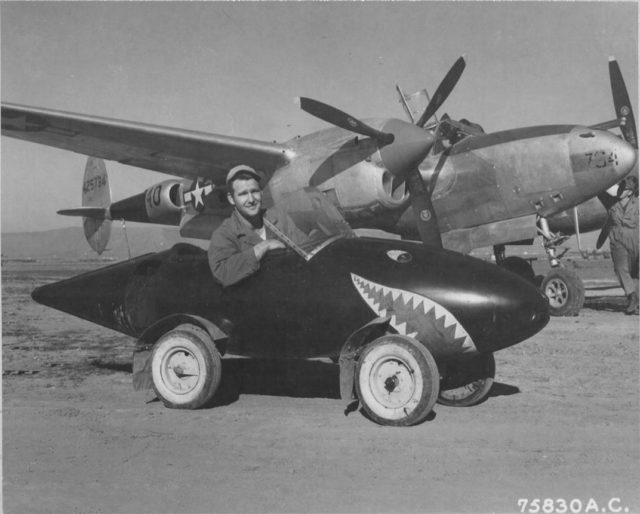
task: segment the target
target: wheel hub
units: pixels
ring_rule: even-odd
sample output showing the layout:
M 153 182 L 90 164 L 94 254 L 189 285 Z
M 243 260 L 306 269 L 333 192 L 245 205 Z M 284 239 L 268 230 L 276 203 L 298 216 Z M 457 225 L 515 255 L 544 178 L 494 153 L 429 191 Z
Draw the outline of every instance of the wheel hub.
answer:
M 549 300 L 550 304 L 554 307 L 562 307 L 567 301 L 569 292 L 567 286 L 562 280 L 554 279 L 549 281 L 545 289 L 545 293 Z
M 398 379 L 396 375 L 395 375 L 388 377 L 385 381 L 385 388 L 387 391 L 391 392 L 395 389 L 398 384 Z
M 175 394 L 185 394 L 191 391 L 197 386 L 200 374 L 197 360 L 193 354 L 186 349 L 180 348 L 168 353 L 163 360 L 161 371 L 163 380 L 166 386 L 172 390 Z
M 408 404 L 414 396 L 416 386 L 413 376 L 413 371 L 409 365 L 401 360 L 395 359 L 383 359 L 377 363 L 373 368 L 372 381 L 372 390 L 378 402 L 388 408 L 399 408 Z

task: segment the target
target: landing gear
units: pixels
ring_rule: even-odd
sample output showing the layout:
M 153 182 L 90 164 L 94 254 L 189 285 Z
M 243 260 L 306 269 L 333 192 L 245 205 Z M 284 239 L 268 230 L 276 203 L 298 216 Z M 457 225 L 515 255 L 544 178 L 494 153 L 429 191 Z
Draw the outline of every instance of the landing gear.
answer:
M 221 357 L 210 336 L 203 330 L 193 325 L 183 324 L 163 335 L 155 344 L 151 357 L 151 364 L 153 387 L 157 395 L 167 407 L 181 409 L 196 409 L 205 405 L 212 399 L 219 385 L 222 372 Z
M 544 279 L 541 286 L 542 290 L 549 300 L 549 308 L 551 316 L 577 316 L 583 306 L 585 297 L 585 291 L 583 282 L 577 274 L 571 270 L 560 267 L 552 269 Z
M 460 407 L 473 406 L 483 401 L 487 396 L 493 384 L 495 373 L 495 357 L 491 353 L 479 355 L 469 360 L 445 364 L 443 371 L 444 375 L 440 384 L 440 392 L 438 398 L 438 403 L 449 406 Z
M 365 412 L 372 420 L 382 425 L 401 426 L 414 425 L 424 420 L 432 409 L 438 397 L 439 385 L 439 372 L 434 359 L 426 347 L 414 339 L 396 334 L 388 334 L 371 342 L 364 349 L 356 367 L 356 392 Z
M 524 259 L 515 256 L 505 257 L 505 245 L 494 245 L 494 251 L 495 259 L 497 264 L 533 283 L 541 289 L 549 300 L 550 312 L 551 316 L 577 316 L 584 305 L 585 293 L 584 285 L 580 277 L 573 271 L 561 266 L 560 259 L 568 251 L 568 247 L 558 251 L 559 246 L 563 244 L 570 236 L 551 232 L 546 219 L 541 217 L 537 221 L 538 234 L 542 237 L 542 241 L 551 269 L 547 276 L 536 275 L 531 265 Z
M 543 246 L 547 254 L 549 262 L 552 268 L 542 282 L 541 289 L 549 300 L 550 314 L 554 316 L 577 316 L 584 305 L 585 293 L 584 285 L 580 277 L 573 271 L 560 266 L 560 258 L 569 250 L 566 248 L 558 254 L 557 248 L 570 237 L 568 236 L 551 232 L 546 219 L 541 217 L 538 221 L 538 232 L 543 238 Z

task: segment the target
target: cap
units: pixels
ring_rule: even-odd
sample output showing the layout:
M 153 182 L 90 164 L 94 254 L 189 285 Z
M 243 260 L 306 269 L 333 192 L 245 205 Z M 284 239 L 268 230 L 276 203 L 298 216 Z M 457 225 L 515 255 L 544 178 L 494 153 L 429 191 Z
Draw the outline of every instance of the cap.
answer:
M 247 173 L 254 177 L 260 183 L 261 177 L 252 167 L 245 165 L 238 165 L 231 169 L 228 173 L 226 179 L 226 184 L 233 180 L 236 175 L 241 172 Z

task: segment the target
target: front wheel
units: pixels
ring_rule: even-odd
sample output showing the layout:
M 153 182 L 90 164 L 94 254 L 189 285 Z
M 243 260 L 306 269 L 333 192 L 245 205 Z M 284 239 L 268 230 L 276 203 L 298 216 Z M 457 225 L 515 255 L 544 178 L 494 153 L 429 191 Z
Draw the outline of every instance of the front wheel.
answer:
M 439 388 L 439 372 L 434 359 L 425 346 L 412 338 L 395 334 L 388 334 L 373 341 L 365 347 L 358 361 L 356 372 L 356 392 L 365 412 L 374 421 L 382 425 L 401 426 L 410 426 L 423 421 L 432 409 L 437 399 Z
M 221 358 L 210 336 L 203 330 L 193 325 L 184 324 L 179 326 L 163 335 L 157 342 L 154 347 L 151 358 L 151 366 L 154 391 L 167 407 L 182 409 L 196 409 L 208 403 L 213 397 L 220 383 L 222 370 Z
M 543 280 L 541 288 L 549 301 L 549 311 L 552 316 L 577 316 L 584 304 L 585 294 L 584 284 L 578 275 L 574 272 L 565 268 L 558 267 L 552 269 Z
M 479 355 L 469 360 L 451 363 L 446 366 L 446 373 L 441 382 L 438 403 L 449 406 L 460 407 L 466 407 L 475 405 L 483 401 L 487 396 L 493 384 L 495 375 L 495 359 L 493 353 Z

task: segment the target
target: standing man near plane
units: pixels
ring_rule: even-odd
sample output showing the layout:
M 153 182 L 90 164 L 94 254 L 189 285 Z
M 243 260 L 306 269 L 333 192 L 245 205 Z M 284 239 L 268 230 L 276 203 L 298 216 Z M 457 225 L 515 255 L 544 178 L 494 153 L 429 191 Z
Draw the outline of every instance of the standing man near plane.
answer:
M 638 196 L 638 178 L 631 175 L 622 181 L 619 187 L 617 197 L 608 199 L 605 204 L 608 208 L 608 215 L 607 226 L 609 230 L 610 248 L 615 272 L 628 300 L 625 314 L 638 314 L 639 308 L 638 290 L 639 240 L 638 223 L 639 219 Z
M 299 230 L 288 215 L 274 208 L 267 210 L 262 210 L 262 190 L 260 186 L 260 176 L 251 166 L 239 165 L 229 170 L 226 180 L 228 201 L 235 207 L 233 212 L 212 235 L 208 252 L 208 259 L 214 278 L 225 287 L 234 284 L 256 272 L 260 267 L 260 262 L 266 253 L 273 250 L 286 247 L 265 224 L 264 219 L 275 227 L 296 244 L 302 244 L 308 240 L 307 236 Z

